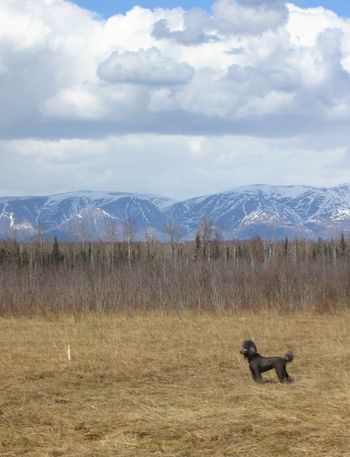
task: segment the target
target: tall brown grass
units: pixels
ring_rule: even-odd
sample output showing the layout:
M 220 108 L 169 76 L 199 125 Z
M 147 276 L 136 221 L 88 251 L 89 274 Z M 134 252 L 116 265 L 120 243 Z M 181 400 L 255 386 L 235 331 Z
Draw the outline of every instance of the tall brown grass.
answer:
M 350 395 L 348 349 L 350 342 L 350 254 L 346 240 L 316 243 L 297 240 L 280 243 L 264 242 L 257 238 L 248 242 L 224 242 L 197 239 L 195 243 L 160 244 L 148 239 L 146 243 L 100 243 L 62 244 L 46 242 L 19 244 L 13 241 L 0 244 L 0 356 L 1 378 L 0 401 L 0 455 L 6 457 L 81 457 L 144 457 L 162 455 L 169 457 L 215 456 L 300 457 L 345 457 L 349 455 Z M 274 373 L 265 374 L 266 383 L 257 386 L 251 379 L 247 365 L 238 352 L 244 338 L 253 338 L 264 355 L 283 355 L 289 348 L 295 352 L 295 360 L 288 370 L 296 381 L 290 385 L 279 385 Z M 67 345 L 72 347 L 73 360 L 67 361 Z
M 0 355 L 1 377 L 0 408 L 0 455 L 4 457 L 78 457 L 146 457 L 162 455 L 168 457 L 216 456 L 263 457 L 341 457 L 348 456 L 350 447 L 350 389 L 348 349 L 350 345 L 350 313 L 319 315 L 298 312 L 287 315 L 270 312 L 228 314 L 217 316 L 206 313 L 163 313 L 159 311 L 135 315 L 118 314 L 104 315 L 88 314 L 78 320 L 73 317 L 0 319 Z M 295 359 L 288 369 L 296 382 L 289 385 L 279 384 L 274 373 L 264 373 L 265 383 L 256 385 L 251 379 L 246 361 L 239 355 L 240 343 L 247 337 L 254 338 L 262 353 L 267 355 L 284 354 L 289 348 L 295 352 Z M 69 363 L 65 354 L 69 343 L 73 352 L 73 360 Z

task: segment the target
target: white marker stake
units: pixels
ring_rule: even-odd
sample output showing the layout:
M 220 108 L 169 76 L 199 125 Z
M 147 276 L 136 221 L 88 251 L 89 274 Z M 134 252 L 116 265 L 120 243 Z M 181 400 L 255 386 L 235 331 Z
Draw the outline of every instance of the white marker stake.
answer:
M 72 357 L 70 345 L 68 345 L 67 350 L 67 355 L 68 361 L 71 361 Z

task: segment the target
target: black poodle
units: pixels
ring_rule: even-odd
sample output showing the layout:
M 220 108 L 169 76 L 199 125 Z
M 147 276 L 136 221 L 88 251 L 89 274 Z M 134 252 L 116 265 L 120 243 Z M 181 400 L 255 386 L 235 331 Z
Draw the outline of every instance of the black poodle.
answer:
M 257 348 L 254 342 L 250 340 L 246 340 L 243 344 L 240 353 L 244 355 L 244 357 L 248 359 L 249 365 L 250 370 L 254 381 L 260 382 L 263 381 L 261 374 L 266 371 L 273 369 L 275 369 L 278 378 L 280 382 L 291 382 L 292 378 L 288 374 L 286 370 L 286 364 L 292 362 L 294 357 L 292 352 L 288 351 L 284 357 L 264 357 L 257 353 Z

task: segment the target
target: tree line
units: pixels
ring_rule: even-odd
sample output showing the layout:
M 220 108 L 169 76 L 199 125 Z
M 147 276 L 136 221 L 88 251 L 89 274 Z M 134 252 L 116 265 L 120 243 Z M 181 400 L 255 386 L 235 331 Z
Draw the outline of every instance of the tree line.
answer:
M 185 310 L 219 312 L 271 309 L 283 312 L 301 310 L 327 312 L 350 307 L 350 243 L 342 234 L 338 239 L 313 241 L 300 239 L 264 240 L 257 236 L 247 241 L 237 240 L 225 241 L 207 228 L 199 231 L 192 242 L 180 242 L 173 237 L 166 243 L 161 243 L 151 235 L 141 242 L 130 239 L 119 242 L 88 242 L 72 243 L 41 239 L 25 243 L 14 240 L 0 242 L 0 313 L 4 315 L 72 313 L 76 315 L 86 312 L 109 312 L 122 311 L 130 313 L 158 309 L 165 311 L 181 311 Z

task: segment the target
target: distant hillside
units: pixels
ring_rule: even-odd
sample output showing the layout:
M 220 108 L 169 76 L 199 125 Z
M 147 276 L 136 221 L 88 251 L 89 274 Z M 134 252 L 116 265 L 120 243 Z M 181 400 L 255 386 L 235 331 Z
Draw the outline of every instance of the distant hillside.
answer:
M 271 238 L 280 239 L 286 236 L 314 239 L 319 237 L 332 238 L 342 232 L 346 234 L 350 232 L 350 185 L 346 184 L 331 188 L 317 188 L 306 186 L 277 186 L 257 185 L 234 188 L 226 192 L 176 202 L 159 196 L 125 193 L 84 191 L 37 197 L 0 197 L 0 239 L 30 240 L 38 236 L 52 237 L 56 236 L 61 240 L 75 241 L 86 240 L 124 240 L 128 233 L 135 239 L 144 239 L 149 236 L 162 240 L 169 239 L 166 225 L 170 223 L 177 228 L 178 239 L 193 239 L 204 217 L 214 225 L 219 236 L 226 239 L 236 238 L 247 239 L 257 235 L 263 238 Z

